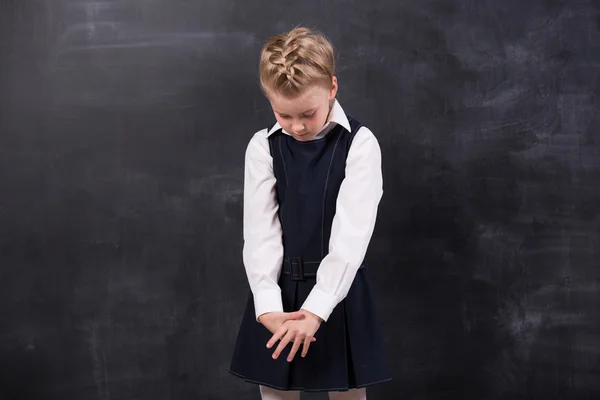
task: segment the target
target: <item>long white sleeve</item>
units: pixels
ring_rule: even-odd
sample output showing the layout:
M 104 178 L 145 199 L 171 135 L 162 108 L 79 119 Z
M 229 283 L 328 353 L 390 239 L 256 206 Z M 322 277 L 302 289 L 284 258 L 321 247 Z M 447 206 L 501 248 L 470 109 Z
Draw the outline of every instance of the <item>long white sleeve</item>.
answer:
M 332 227 L 329 245 L 329 252 L 322 261 L 317 272 L 316 284 L 301 308 L 305 309 L 317 315 L 326 321 L 337 304 L 345 298 L 351 286 L 357 271 L 365 256 L 374 229 L 378 207 L 383 193 L 383 186 L 381 166 L 381 151 L 377 140 L 371 131 L 364 126 L 356 134 L 348 154 L 345 168 L 346 175 L 340 187 Z
M 257 319 L 263 313 L 283 310 L 280 288 L 277 284 L 282 264 L 283 256 L 282 231 L 277 213 L 278 207 L 275 188 L 276 180 L 274 176 L 271 157 L 266 136 L 266 129 L 256 133 L 250 141 L 246 150 L 245 159 L 243 208 L 243 260 L 250 287 L 253 294 L 255 310 Z

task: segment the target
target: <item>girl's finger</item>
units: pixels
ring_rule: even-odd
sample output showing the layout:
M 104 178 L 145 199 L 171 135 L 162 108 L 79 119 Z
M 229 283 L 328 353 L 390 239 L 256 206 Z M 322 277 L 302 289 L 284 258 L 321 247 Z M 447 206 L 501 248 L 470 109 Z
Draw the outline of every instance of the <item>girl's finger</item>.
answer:
M 313 337 L 307 337 L 304 341 L 303 345 L 303 349 L 301 355 L 301 357 L 305 357 L 308 351 L 309 347 L 312 341 L 313 342 L 317 340 Z
M 266 345 L 267 348 L 271 348 L 277 341 L 285 335 L 289 328 L 285 325 L 281 325 L 280 327 L 273 335 Z
M 294 343 L 290 352 L 288 356 L 287 361 L 290 362 L 292 361 L 294 357 L 301 345 L 303 341 L 303 340 L 300 336 L 296 336 Z
M 278 346 L 273 354 L 273 359 L 277 359 L 278 358 L 280 354 L 290 341 L 294 339 L 294 334 L 290 331 L 288 331 L 288 332 L 285 336 L 280 342 Z

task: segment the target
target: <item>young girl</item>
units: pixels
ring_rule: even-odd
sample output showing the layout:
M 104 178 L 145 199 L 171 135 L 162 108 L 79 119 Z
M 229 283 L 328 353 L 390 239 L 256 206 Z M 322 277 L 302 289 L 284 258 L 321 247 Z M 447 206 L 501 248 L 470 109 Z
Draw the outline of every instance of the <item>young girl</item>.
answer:
M 338 87 L 332 46 L 322 35 L 304 28 L 297 28 L 287 33 L 271 37 L 262 49 L 260 63 L 260 85 L 272 107 L 277 123 L 256 133 L 250 141 L 246 152 L 244 194 L 244 239 L 243 260 L 251 291 L 236 343 L 230 370 L 233 374 L 258 385 L 263 399 L 300 399 L 300 391 L 329 392 L 330 399 L 366 399 L 365 387 L 391 379 L 364 258 L 374 228 L 378 206 L 382 195 L 381 153 L 378 142 L 371 131 L 345 114 L 336 97 Z

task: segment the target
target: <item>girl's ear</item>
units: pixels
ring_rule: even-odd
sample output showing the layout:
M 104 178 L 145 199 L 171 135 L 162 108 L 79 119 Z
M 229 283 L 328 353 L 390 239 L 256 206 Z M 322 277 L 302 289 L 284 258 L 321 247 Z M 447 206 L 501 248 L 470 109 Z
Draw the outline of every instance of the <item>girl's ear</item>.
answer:
M 329 100 L 331 100 L 335 99 L 337 93 L 338 87 L 337 79 L 336 76 L 333 76 L 332 80 L 332 84 L 331 88 L 329 92 Z

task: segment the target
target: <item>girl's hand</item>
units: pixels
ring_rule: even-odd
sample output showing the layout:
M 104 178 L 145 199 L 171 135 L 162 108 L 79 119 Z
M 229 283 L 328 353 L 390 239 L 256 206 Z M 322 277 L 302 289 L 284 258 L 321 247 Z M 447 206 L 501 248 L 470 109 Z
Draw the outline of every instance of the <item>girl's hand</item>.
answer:
M 289 342 L 293 341 L 293 346 L 287 358 L 288 363 L 292 361 L 300 346 L 303 345 L 303 350 L 301 356 L 305 357 L 308 351 L 311 342 L 315 341 L 314 335 L 320 326 L 322 319 L 316 315 L 306 310 L 302 309 L 298 312 L 304 317 L 300 319 L 289 320 L 283 323 L 277 330 L 267 344 L 267 348 L 271 348 L 277 341 L 282 339 L 273 354 L 273 359 L 277 359 L 283 350 Z
M 285 312 L 268 312 L 263 314 L 258 317 L 259 322 L 269 330 L 273 334 L 280 328 L 282 324 L 289 320 L 300 319 L 305 316 L 299 311 L 287 313 Z

